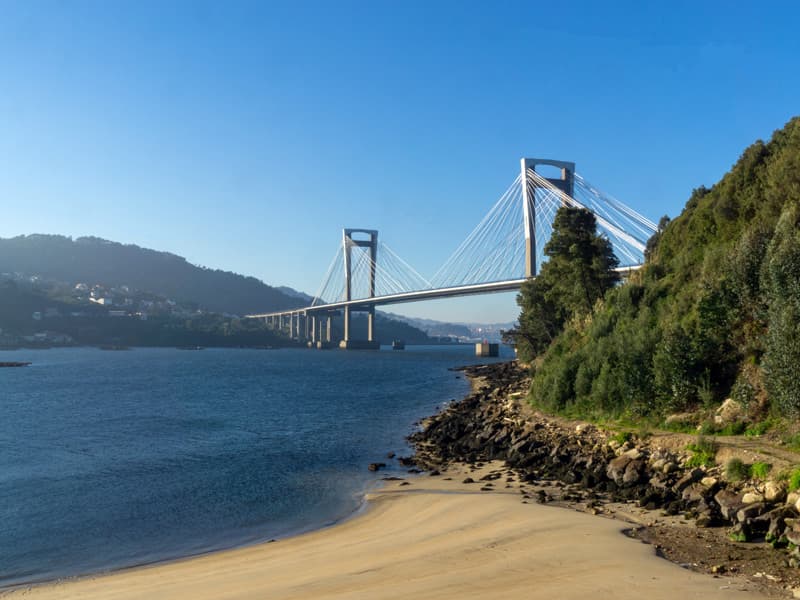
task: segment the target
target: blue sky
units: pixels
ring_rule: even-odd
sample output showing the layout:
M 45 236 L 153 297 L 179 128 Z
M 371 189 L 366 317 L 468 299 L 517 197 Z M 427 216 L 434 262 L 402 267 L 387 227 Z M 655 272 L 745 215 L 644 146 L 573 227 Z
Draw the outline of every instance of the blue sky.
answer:
M 0 236 L 46 233 L 92 235 L 178 253 L 197 264 L 239 272 L 314 293 L 340 241 L 342 227 L 376 228 L 385 242 L 422 273 L 430 276 L 482 217 L 514 178 L 522 155 L 572 160 L 587 179 L 656 221 L 662 214 L 677 215 L 694 187 L 713 184 L 755 138 L 766 138 L 800 110 L 800 37 L 796 33 L 800 5 L 795 2 L 738 3 L 726 2 L 331 2 L 0 2 Z M 447 320 L 506 321 L 518 314 L 511 294 L 478 299 L 407 305 L 395 311 Z

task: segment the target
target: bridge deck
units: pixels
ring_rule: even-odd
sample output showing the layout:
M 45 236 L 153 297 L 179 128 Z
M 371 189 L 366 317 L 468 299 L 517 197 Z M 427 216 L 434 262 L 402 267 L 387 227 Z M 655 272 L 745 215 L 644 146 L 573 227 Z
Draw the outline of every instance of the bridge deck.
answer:
M 348 306 L 352 309 L 357 309 L 375 306 L 429 300 L 443 298 L 512 291 L 518 290 L 526 278 L 512 280 L 468 285 L 437 289 L 421 290 L 396 294 L 351 300 L 305 307 L 268 313 L 246 315 L 247 318 L 259 318 L 295 314 L 307 314 L 322 313 L 340 310 Z
M 298 307 L 294 309 L 247 315 L 244 318 L 263 318 L 299 314 L 303 315 L 338 311 L 346 307 L 357 310 L 375 306 L 395 304 L 444 298 L 513 291 L 519 290 L 526 278 L 458 286 L 435 289 L 420 290 L 395 294 L 350 300 L 312 306 Z M 626 273 L 639 269 L 640 265 L 617 267 L 617 272 Z

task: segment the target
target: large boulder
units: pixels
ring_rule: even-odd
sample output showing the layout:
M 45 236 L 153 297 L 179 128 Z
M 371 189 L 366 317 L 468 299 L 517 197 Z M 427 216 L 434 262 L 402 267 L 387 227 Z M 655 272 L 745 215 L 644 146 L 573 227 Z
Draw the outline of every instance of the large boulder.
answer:
M 732 491 L 724 489 L 715 494 L 714 499 L 720 508 L 720 512 L 725 519 L 732 520 L 734 519 L 738 511 L 744 506 L 741 495 Z
M 625 472 L 628 465 L 632 460 L 628 455 L 622 454 L 609 462 L 606 471 L 606 476 L 620 486 L 621 486 Z
M 716 425 L 723 426 L 734 423 L 741 422 L 745 416 L 745 411 L 742 405 L 738 402 L 728 397 L 715 412 L 714 421 Z

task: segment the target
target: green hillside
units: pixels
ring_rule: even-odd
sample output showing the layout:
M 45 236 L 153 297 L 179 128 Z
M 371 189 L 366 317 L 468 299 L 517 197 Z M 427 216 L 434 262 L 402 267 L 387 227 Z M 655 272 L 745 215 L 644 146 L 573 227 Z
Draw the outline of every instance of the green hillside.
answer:
M 193 302 L 210 311 L 243 315 L 249 313 L 270 311 L 297 307 L 298 299 L 265 284 L 257 279 L 226 271 L 207 269 L 191 264 L 184 258 L 168 252 L 161 252 L 132 245 L 126 245 L 93 237 L 72 238 L 56 235 L 28 235 L 0 240 L 0 272 L 20 272 L 58 281 L 98 284 L 111 287 L 123 285 L 183 302 Z
M 800 235 L 800 118 L 794 118 L 767 143 L 758 141 L 748 148 L 727 175 L 710 189 L 702 187 L 693 192 L 682 213 L 649 242 L 646 265 L 625 284 L 612 289 L 590 310 L 574 314 L 562 333 L 533 360 L 532 402 L 549 410 L 584 415 L 662 415 L 702 406 L 711 407 L 730 395 L 745 404 L 754 415 L 773 412 L 790 417 L 800 413 Z
M 256 345 L 293 343 L 278 334 L 268 331 L 258 321 L 236 320 L 223 316 L 275 311 L 309 304 L 312 298 L 288 288 L 274 288 L 256 279 L 229 272 L 198 267 L 177 255 L 91 237 L 73 239 L 58 235 L 28 235 L 0 240 L 0 328 L 18 335 L 26 335 L 44 326 L 69 335 L 80 343 L 106 343 L 109 339 L 122 340 L 131 345 L 162 345 L 195 343 L 205 345 Z M 88 300 L 88 290 L 99 288 L 117 301 L 127 296 L 138 297 L 135 303 L 119 307 L 129 312 L 148 312 L 151 321 L 102 321 L 72 317 L 62 320 L 51 318 L 44 323 L 32 320 L 32 312 L 46 312 L 47 307 L 61 315 L 76 312 L 76 302 L 87 315 L 108 316 L 108 307 L 100 309 Z M 379 314 L 377 332 L 381 340 L 403 339 L 410 343 L 427 343 L 431 340 L 422 330 Z M 142 308 L 141 301 L 150 299 L 178 305 L 154 321 L 152 308 Z M 24 281 L 30 278 L 37 281 L 38 291 L 2 285 L 5 281 L 17 280 Z M 356 331 L 366 333 L 366 319 L 359 315 L 353 320 Z M 85 283 L 86 291 L 77 293 L 72 286 Z M 336 323 L 333 336 L 341 338 L 340 324 Z

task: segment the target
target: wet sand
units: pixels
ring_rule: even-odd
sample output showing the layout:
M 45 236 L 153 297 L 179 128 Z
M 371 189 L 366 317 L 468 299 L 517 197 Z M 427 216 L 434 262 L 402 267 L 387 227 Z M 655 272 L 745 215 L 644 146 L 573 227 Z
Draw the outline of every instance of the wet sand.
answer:
M 496 482 L 497 491 L 479 491 L 480 484 L 462 484 L 465 473 L 446 473 L 439 477 L 422 476 L 403 482 L 390 482 L 385 489 L 369 495 L 367 510 L 353 518 L 326 529 L 274 542 L 169 563 L 13 591 L 8 598 L 113 600 L 132 599 L 272 599 L 421 598 L 454 599 L 473 598 L 541 599 L 561 598 L 676 599 L 765 598 L 743 581 L 695 573 L 657 557 L 652 547 L 622 535 L 626 523 L 521 499 L 518 481 L 511 485 L 503 479 Z

